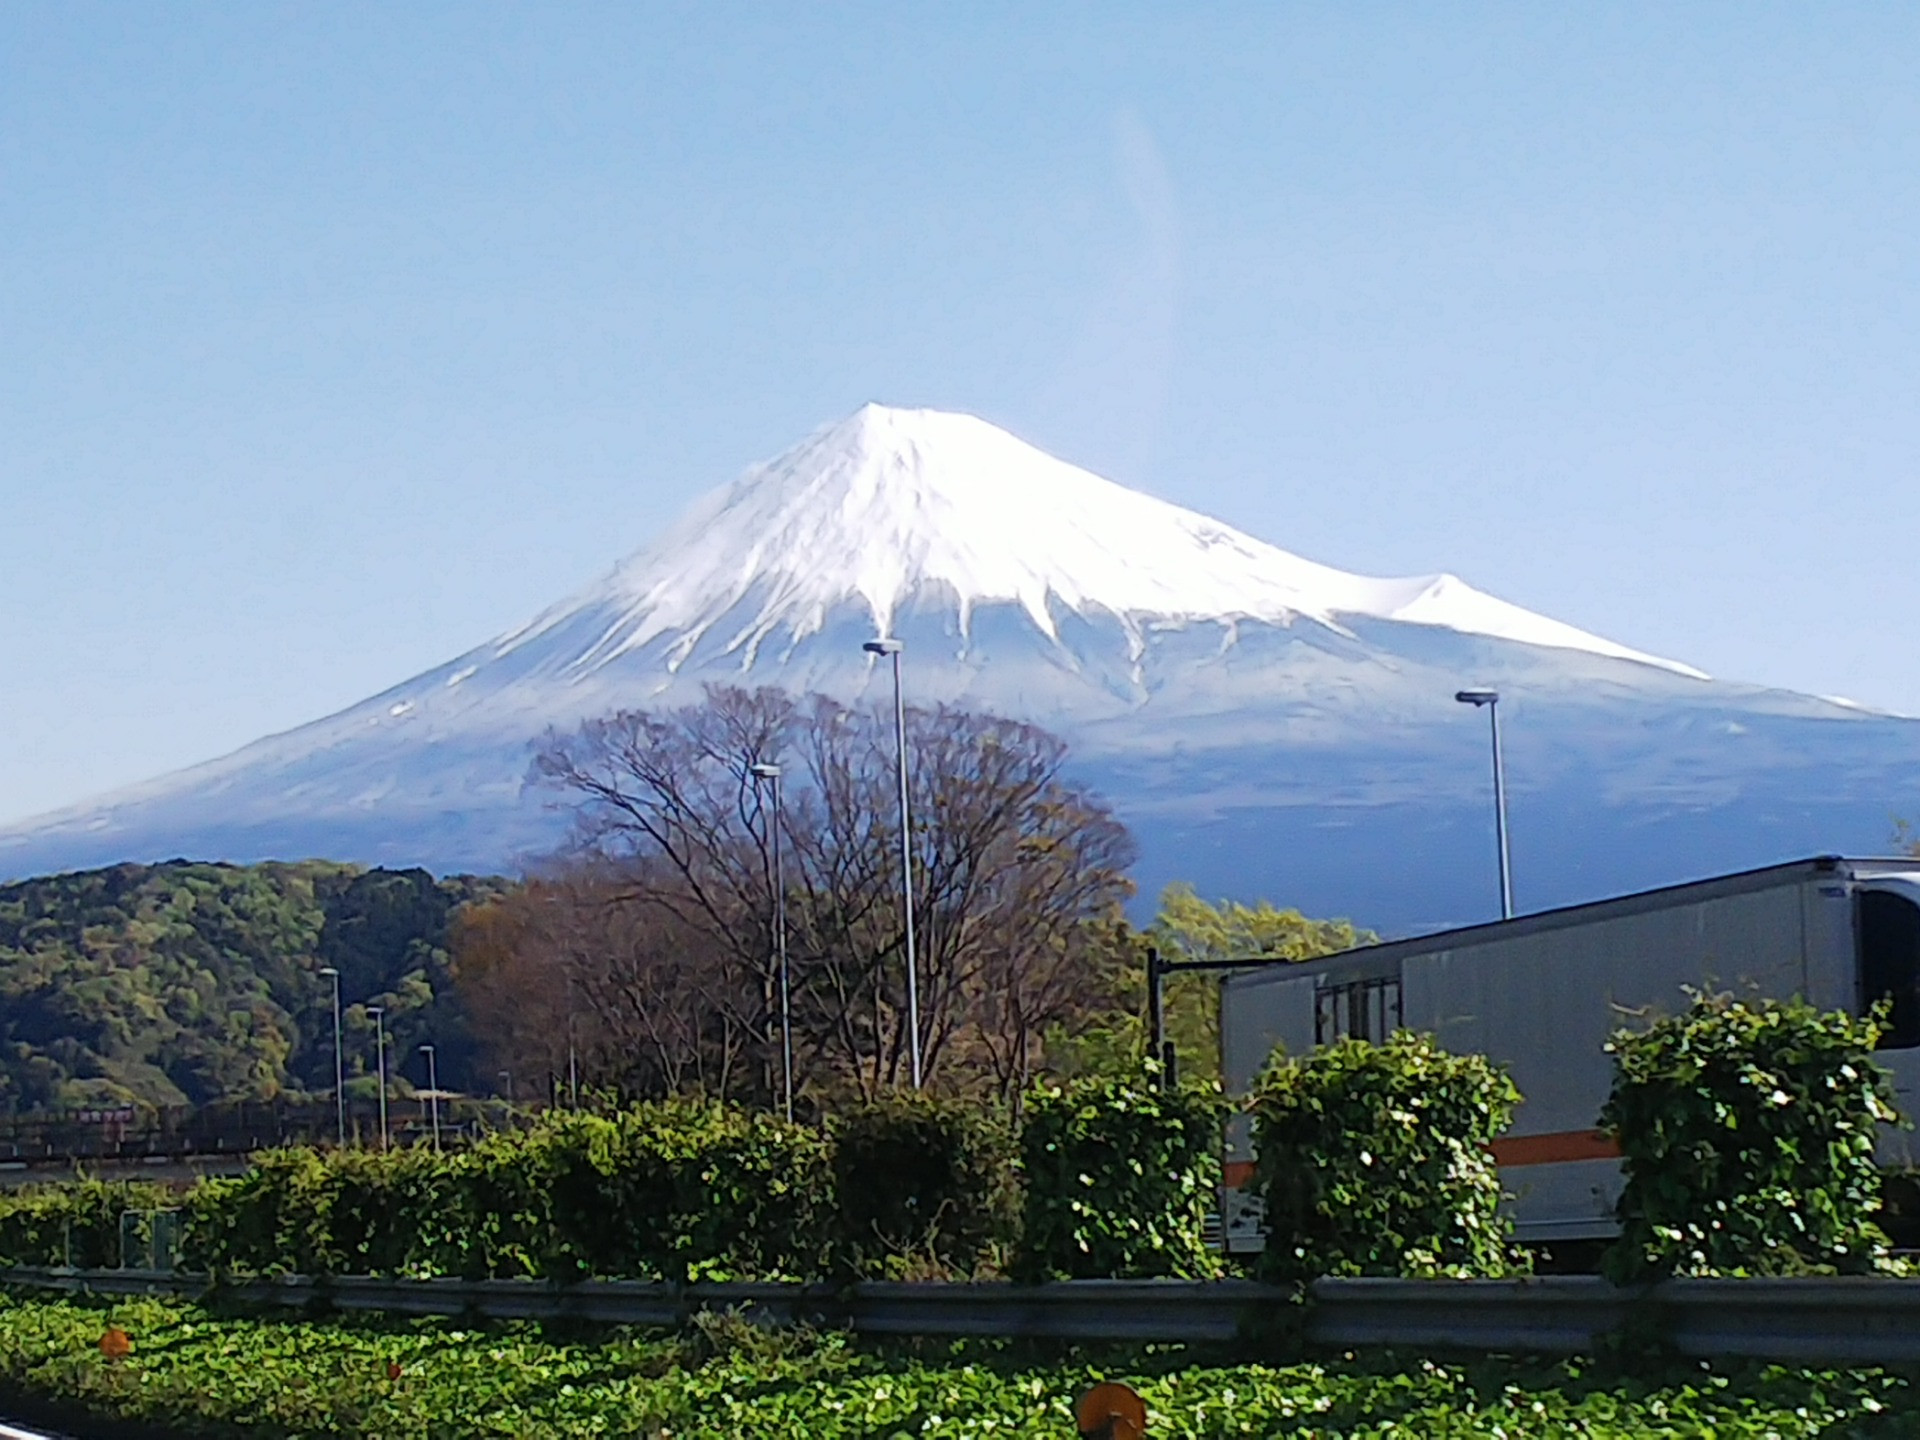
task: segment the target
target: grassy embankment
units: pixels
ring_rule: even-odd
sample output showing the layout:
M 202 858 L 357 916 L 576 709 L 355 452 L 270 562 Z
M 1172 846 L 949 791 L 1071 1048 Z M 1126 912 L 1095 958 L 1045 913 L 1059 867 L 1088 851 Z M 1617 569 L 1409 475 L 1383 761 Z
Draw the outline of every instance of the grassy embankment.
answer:
M 1920 1388 L 1904 1375 L 1872 1369 L 1824 1372 L 1756 1366 L 1713 1368 L 1681 1363 L 1629 1375 L 1591 1363 L 1489 1359 L 1458 1363 L 1371 1356 L 1266 1365 L 1174 1347 L 1038 1352 L 991 1344 L 864 1347 L 838 1335 L 764 1332 L 730 1321 L 687 1335 L 392 1320 L 286 1320 L 219 1313 L 181 1302 L 49 1299 L 18 1291 L 0 1294 L 0 1394 L 60 1404 L 71 1414 L 147 1420 L 183 1436 L 553 1437 L 616 1436 L 880 1440 L 884 1437 L 1072 1436 L 1071 1401 L 1095 1378 L 1127 1378 L 1150 1403 L 1152 1440 L 1208 1436 L 1686 1436 L 1759 1437 L 1920 1435 Z M 97 1343 L 109 1324 L 124 1328 L 134 1348 L 125 1360 L 104 1359 Z

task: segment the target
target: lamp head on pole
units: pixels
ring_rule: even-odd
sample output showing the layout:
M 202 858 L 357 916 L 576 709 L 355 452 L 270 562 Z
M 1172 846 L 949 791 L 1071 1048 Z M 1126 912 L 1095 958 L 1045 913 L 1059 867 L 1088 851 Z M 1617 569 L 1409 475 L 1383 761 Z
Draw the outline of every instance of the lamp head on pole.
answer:
M 436 1053 L 434 1044 L 423 1044 L 418 1047 L 422 1053 L 432 1056 Z
M 864 642 L 862 647 L 865 652 L 876 655 L 890 655 L 898 653 L 903 649 L 903 642 L 895 638 L 881 638 Z
M 1471 688 L 1458 691 L 1455 696 L 1456 702 L 1473 705 L 1477 708 L 1498 703 L 1499 697 L 1497 690 L 1486 688 Z
M 749 768 L 749 772 L 756 780 L 777 780 L 781 774 L 781 768 L 778 764 L 764 763 L 754 763 Z
M 320 976 L 337 979 L 339 975 L 338 969 L 331 966 L 319 967 L 316 973 Z

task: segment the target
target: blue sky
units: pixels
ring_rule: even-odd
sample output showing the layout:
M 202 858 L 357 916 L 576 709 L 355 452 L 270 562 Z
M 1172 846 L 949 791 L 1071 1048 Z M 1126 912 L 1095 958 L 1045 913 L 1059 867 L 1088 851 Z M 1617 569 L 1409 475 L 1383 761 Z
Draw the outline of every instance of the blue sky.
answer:
M 683 5 L 13 4 L 0 15 L 0 820 L 205 758 L 344 706 L 517 623 L 655 534 L 688 498 L 870 399 L 971 410 L 1058 454 L 1325 562 L 1382 575 L 1447 569 L 1526 607 L 1712 671 L 1920 713 L 1920 652 L 1904 634 L 1920 600 L 1920 407 L 1920 10 L 1899 6 Z

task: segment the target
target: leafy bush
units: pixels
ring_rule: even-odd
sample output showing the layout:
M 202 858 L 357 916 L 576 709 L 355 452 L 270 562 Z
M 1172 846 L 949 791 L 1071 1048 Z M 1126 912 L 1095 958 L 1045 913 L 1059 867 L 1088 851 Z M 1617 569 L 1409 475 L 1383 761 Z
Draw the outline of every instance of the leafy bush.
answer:
M 832 1248 L 835 1267 L 855 1275 L 888 1278 L 970 1275 L 1010 1236 L 1018 1216 L 1012 1138 L 997 1114 L 972 1103 L 906 1094 L 841 1112 L 829 1124 L 834 1191 Z
M 799 1277 L 819 1273 L 825 1242 L 825 1204 L 831 1186 L 826 1141 L 817 1131 L 771 1116 L 704 1101 L 646 1104 L 606 1117 L 570 1115 L 557 1118 L 549 1141 L 553 1221 L 561 1246 L 553 1273 L 597 1274 L 680 1281 Z
M 1204 1244 L 1204 1221 L 1217 1195 L 1220 1131 L 1226 1105 L 1215 1090 L 1193 1085 L 1162 1091 L 1154 1086 L 1152 1070 L 1138 1078 L 1098 1077 L 1036 1088 L 1027 1098 L 1020 1145 L 1026 1192 L 1016 1271 L 1023 1279 L 1172 1276 L 1198 1278 L 1218 1273 L 1218 1261 Z
M 331 1151 L 289 1147 L 256 1155 L 253 1168 L 243 1177 L 203 1182 L 188 1197 L 183 1263 L 216 1272 L 324 1274 L 434 1274 L 429 1258 L 447 1221 L 437 1193 L 444 1190 L 443 1163 L 429 1151 L 408 1148 L 389 1152 Z
M 714 1104 L 645 1105 L 609 1115 L 555 1114 L 526 1133 L 496 1135 L 467 1153 L 441 1156 L 417 1147 L 385 1153 L 294 1148 L 263 1154 L 245 1178 L 204 1183 L 190 1198 L 185 1261 L 211 1271 L 493 1276 L 544 1275 L 565 1279 L 593 1275 L 676 1281 L 796 1276 L 817 1273 L 824 1244 L 824 1206 L 829 1182 L 825 1141 L 814 1131 Z
M 564 1239 L 555 1226 L 553 1206 L 554 1157 L 577 1134 L 556 1116 L 525 1133 L 497 1133 L 451 1159 L 447 1222 L 440 1228 L 435 1265 L 439 1273 L 458 1274 L 469 1278 L 535 1276 L 571 1273 L 579 1268 L 569 1258 Z
M 256 1154 L 252 1168 L 244 1176 L 203 1181 L 187 1195 L 183 1264 L 212 1272 L 324 1274 L 345 1271 L 333 1238 L 338 1181 L 337 1167 L 356 1152 L 324 1152 L 305 1147 L 289 1147 Z
M 1496 1165 L 1486 1147 L 1505 1129 L 1521 1097 L 1504 1070 L 1482 1056 L 1446 1053 L 1431 1037 L 1403 1031 L 1378 1044 L 1347 1038 L 1297 1061 L 1276 1055 L 1257 1082 L 1251 1102 L 1256 1160 L 1254 1185 L 1264 1204 L 1268 1240 L 1258 1268 L 1265 1278 L 1296 1283 L 1325 1275 L 1501 1275 L 1516 1268 L 1510 1223 L 1497 1211 L 1501 1193 Z
M 98 1268 L 120 1265 L 122 1216 L 129 1210 L 149 1210 L 171 1206 L 174 1202 L 163 1186 L 87 1179 L 72 1183 L 36 1185 L 0 1192 L 0 1267 L 9 1264 Z
M 1886 1254 L 1886 1238 L 1870 1219 L 1878 1209 L 1880 1179 L 1874 1160 L 1877 1126 L 1896 1118 L 1890 1081 L 1871 1056 L 1879 1033 L 1875 1020 L 1818 1011 L 1802 999 L 1737 1001 L 1728 996 L 1695 995 L 1688 1009 L 1638 1032 L 1618 1031 L 1607 1047 L 1615 1059 L 1615 1082 L 1599 1122 L 1618 1137 L 1627 1175 L 1618 1209 L 1623 1232 L 1608 1254 L 1607 1271 L 1623 1282 L 1676 1274 L 1862 1272 L 1876 1268 Z

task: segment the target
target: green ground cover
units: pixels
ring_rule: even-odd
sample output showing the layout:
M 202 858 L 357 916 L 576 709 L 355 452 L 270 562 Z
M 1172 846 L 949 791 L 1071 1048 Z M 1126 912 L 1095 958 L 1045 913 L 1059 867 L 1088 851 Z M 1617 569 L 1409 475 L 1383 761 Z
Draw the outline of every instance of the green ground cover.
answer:
M 865 1347 L 839 1335 L 767 1332 L 724 1321 L 685 1335 L 383 1319 L 280 1320 L 221 1313 L 179 1301 L 54 1299 L 0 1291 L 0 1394 L 27 1395 L 104 1415 L 158 1422 L 183 1435 L 445 1437 L 629 1436 L 891 1440 L 895 1437 L 1072 1437 L 1071 1402 L 1093 1379 L 1126 1378 L 1148 1399 L 1152 1440 L 1237 1436 L 1763 1437 L 1920 1435 L 1920 1388 L 1907 1376 L 1874 1369 L 1823 1372 L 1767 1367 L 1710 1368 L 1680 1363 L 1629 1375 L 1593 1364 L 1491 1359 L 1456 1364 L 1378 1355 L 1263 1365 L 1174 1347 L 1036 1352 L 995 1344 Z M 134 1349 L 123 1361 L 104 1359 L 97 1343 L 109 1324 L 124 1328 Z

